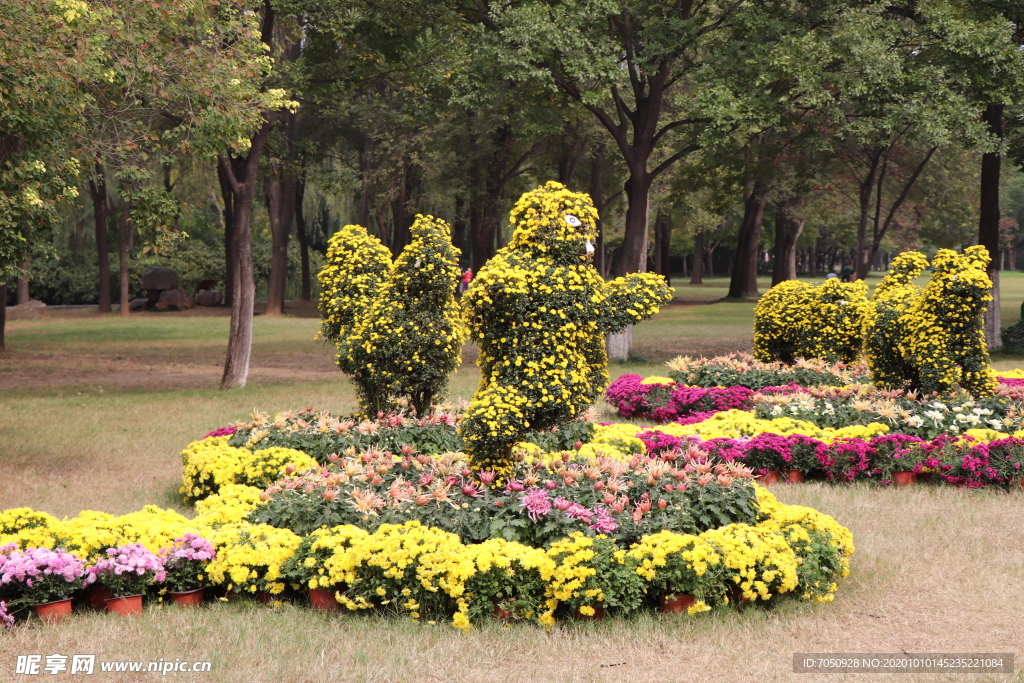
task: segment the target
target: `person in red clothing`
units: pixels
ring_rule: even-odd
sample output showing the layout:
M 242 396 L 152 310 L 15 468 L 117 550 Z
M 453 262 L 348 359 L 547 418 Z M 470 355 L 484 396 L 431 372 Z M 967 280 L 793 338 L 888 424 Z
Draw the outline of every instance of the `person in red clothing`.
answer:
M 468 286 L 473 277 L 471 269 L 467 268 L 463 273 L 461 277 L 458 290 L 460 294 L 465 292 L 468 288 Z

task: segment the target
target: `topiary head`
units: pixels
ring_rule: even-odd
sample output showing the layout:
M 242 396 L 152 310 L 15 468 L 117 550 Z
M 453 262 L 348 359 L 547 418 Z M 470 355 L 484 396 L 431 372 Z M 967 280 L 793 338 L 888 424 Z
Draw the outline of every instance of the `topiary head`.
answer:
M 560 183 L 550 181 L 542 187 L 522 195 L 511 212 L 510 224 L 514 231 L 510 245 L 512 250 L 533 252 L 536 257 L 547 257 L 560 264 L 567 265 L 591 261 L 594 248 L 598 214 L 589 195 L 570 191 Z
M 431 216 L 418 215 L 410 228 L 411 241 L 395 261 L 393 283 L 401 291 L 396 293 L 416 293 L 419 297 L 429 293 L 443 294 L 453 292 L 460 273 L 458 266 L 459 250 L 452 245 L 449 226 L 445 221 Z

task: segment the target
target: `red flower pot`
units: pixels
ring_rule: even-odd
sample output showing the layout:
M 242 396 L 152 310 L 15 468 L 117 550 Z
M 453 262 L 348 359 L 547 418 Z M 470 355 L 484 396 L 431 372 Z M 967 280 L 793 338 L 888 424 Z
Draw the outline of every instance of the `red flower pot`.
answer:
M 586 615 L 581 613 L 578 609 L 574 610 L 573 617 L 575 620 L 582 621 L 600 621 L 604 619 L 605 615 L 605 610 L 603 606 L 599 605 L 593 606 L 594 611 L 594 615 Z
M 168 594 L 173 604 L 185 607 L 192 607 L 201 605 L 204 601 L 205 593 L 205 588 L 200 588 L 189 591 L 182 591 L 180 592 L 168 591 Z
M 912 471 L 897 471 L 893 473 L 893 482 L 895 486 L 901 487 L 914 485 L 916 481 L 916 474 Z
M 767 470 L 764 474 L 760 476 L 760 483 L 764 485 L 769 485 L 777 483 L 781 477 L 781 473 L 776 470 Z
M 257 591 L 256 596 L 257 600 L 262 604 L 267 604 L 271 603 L 274 599 L 272 594 L 266 591 Z
M 106 611 L 118 614 L 125 617 L 142 615 L 142 601 L 143 595 L 139 595 L 116 597 L 111 597 L 106 600 Z
M 791 469 L 787 471 L 786 481 L 789 483 L 801 483 L 805 481 L 805 474 L 799 470 Z
M 693 595 L 685 594 L 676 594 L 672 596 L 663 595 L 659 597 L 660 610 L 664 613 L 686 613 L 688 609 L 696 604 L 696 599 Z
M 71 599 L 66 599 L 37 605 L 34 606 L 34 610 L 43 622 L 49 624 L 56 624 L 72 613 L 72 603 Z
M 331 589 L 317 588 L 308 590 L 310 606 L 315 609 L 323 611 L 338 611 L 340 606 L 335 597 L 335 591 Z
M 104 584 L 92 583 L 86 590 L 86 597 L 91 607 L 98 611 L 106 611 L 106 600 L 111 597 L 110 591 Z
M 513 612 L 502 607 L 496 604 L 493 608 L 492 615 L 497 619 L 504 621 L 510 621 L 514 620 L 514 616 Z

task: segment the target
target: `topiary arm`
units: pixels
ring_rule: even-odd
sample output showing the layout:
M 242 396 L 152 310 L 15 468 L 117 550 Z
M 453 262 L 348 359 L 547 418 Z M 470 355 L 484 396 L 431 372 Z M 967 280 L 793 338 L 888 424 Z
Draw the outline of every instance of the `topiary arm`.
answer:
M 598 325 L 603 332 L 610 333 L 619 332 L 627 326 L 648 319 L 658 312 L 662 306 L 672 300 L 673 290 L 667 284 L 663 276 L 652 273 L 634 273 L 605 283 L 595 298 L 594 304 L 598 311 Z

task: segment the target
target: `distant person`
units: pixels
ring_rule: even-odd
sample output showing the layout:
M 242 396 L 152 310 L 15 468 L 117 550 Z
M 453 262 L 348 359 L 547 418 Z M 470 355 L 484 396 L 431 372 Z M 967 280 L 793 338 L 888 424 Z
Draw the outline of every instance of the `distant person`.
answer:
M 852 282 L 854 275 L 854 270 L 851 266 L 847 265 L 842 268 L 840 274 L 840 278 L 842 282 Z
M 825 279 L 834 279 L 838 277 L 836 273 L 832 272 L 830 272 L 826 274 Z
M 473 274 L 471 269 L 467 268 L 463 273 L 460 279 L 458 290 L 460 294 L 465 292 L 468 288 L 469 284 L 473 278 Z

